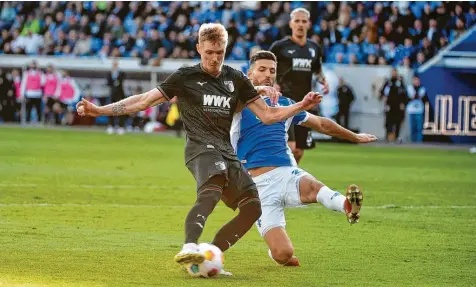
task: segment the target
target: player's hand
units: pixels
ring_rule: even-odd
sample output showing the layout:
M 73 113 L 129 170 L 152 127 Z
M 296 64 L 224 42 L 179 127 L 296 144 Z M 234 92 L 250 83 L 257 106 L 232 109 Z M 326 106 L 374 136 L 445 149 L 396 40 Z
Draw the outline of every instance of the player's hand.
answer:
M 83 98 L 82 98 L 80 102 L 77 103 L 76 108 L 78 115 L 83 116 L 88 116 L 95 117 L 100 116 L 99 109 L 97 106 Z
M 377 137 L 374 135 L 370 134 L 360 133 L 361 134 L 357 134 L 357 138 L 356 142 L 359 143 L 368 143 L 373 142 L 377 140 Z
M 322 86 L 321 90 L 324 95 L 328 94 L 329 92 L 329 86 L 327 80 L 324 78 L 320 81 L 319 82 Z
M 270 99 L 271 105 L 274 106 L 278 103 L 279 98 L 281 95 L 281 94 L 278 90 L 273 87 L 267 86 L 259 86 L 255 88 L 260 95 L 268 96 Z
M 308 110 L 312 108 L 316 105 L 320 103 L 322 99 L 322 95 L 320 93 L 311 91 L 305 96 L 301 102 L 302 106 L 304 110 Z

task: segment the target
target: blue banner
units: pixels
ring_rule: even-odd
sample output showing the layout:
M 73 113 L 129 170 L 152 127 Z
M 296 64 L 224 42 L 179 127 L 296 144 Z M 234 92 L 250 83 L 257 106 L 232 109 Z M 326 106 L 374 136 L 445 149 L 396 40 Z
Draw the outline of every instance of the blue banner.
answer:
M 425 141 L 440 141 L 458 143 L 476 143 L 476 69 L 467 69 L 447 68 L 435 66 L 420 74 L 422 84 L 427 90 L 429 101 L 425 103 L 425 115 L 423 132 Z

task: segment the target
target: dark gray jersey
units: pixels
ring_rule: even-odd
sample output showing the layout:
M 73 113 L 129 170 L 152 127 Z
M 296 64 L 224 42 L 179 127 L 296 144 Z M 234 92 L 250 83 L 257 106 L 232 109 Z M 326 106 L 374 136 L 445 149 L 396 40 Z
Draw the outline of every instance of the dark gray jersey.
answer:
M 285 37 L 284 39 L 277 41 L 270 46 L 270 51 L 276 55 L 278 63 L 277 66 L 277 82 L 281 87 L 281 91 L 283 94 L 297 102 L 301 101 L 308 92 L 312 90 L 312 75 L 321 71 L 322 61 L 322 52 L 320 46 L 308 39 L 305 45 L 301 46 L 292 41 L 290 37 Z
M 250 81 L 243 73 L 228 66 L 224 65 L 219 76 L 215 77 L 205 72 L 198 63 L 194 66 L 181 68 L 168 77 L 165 81 L 157 87 L 168 100 L 177 95 L 180 113 L 187 135 L 187 144 L 185 155 L 186 162 L 209 149 L 216 149 L 224 156 L 231 159 L 236 159 L 236 155 L 230 141 L 230 129 L 233 117 L 238 101 L 248 104 L 260 97 Z

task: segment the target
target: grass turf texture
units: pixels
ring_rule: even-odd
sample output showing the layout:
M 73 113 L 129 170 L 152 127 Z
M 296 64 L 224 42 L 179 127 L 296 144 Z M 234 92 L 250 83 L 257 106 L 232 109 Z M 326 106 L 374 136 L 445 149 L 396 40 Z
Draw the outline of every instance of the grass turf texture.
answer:
M 195 182 L 183 163 L 184 140 L 170 137 L 138 135 L 112 136 L 94 132 L 0 128 L 0 286 L 24 285 L 29 286 L 217 286 L 364 286 L 471 286 L 475 281 L 476 252 L 474 248 L 474 232 L 476 224 L 476 158 L 465 151 L 432 150 L 328 144 L 318 144 L 317 149 L 306 153 L 301 166 L 332 188 L 344 192 L 349 183 L 358 183 L 366 193 L 361 223 L 349 227 L 344 215 L 321 208 L 312 207 L 287 210 L 288 229 L 301 263 L 302 268 L 285 268 L 277 266 L 268 258 L 265 244 L 254 227 L 242 240 L 225 254 L 225 268 L 235 274 L 232 278 L 194 279 L 184 273 L 173 260 L 173 256 L 180 250 L 184 236 L 183 224 L 186 215 L 195 198 Z M 201 242 L 210 242 L 218 228 L 233 216 L 233 212 L 220 203 L 207 222 Z M 377 208 L 390 204 L 392 208 Z M 452 206 L 469 206 L 457 209 Z

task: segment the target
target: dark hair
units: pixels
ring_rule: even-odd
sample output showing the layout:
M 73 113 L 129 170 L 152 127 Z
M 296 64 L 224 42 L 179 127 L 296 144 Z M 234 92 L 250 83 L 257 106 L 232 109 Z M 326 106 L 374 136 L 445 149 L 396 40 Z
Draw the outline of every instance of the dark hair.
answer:
M 263 50 L 259 50 L 261 51 L 258 51 L 251 56 L 249 64 L 252 65 L 258 60 L 263 60 L 261 59 L 270 60 L 277 62 L 277 59 L 273 52 Z

